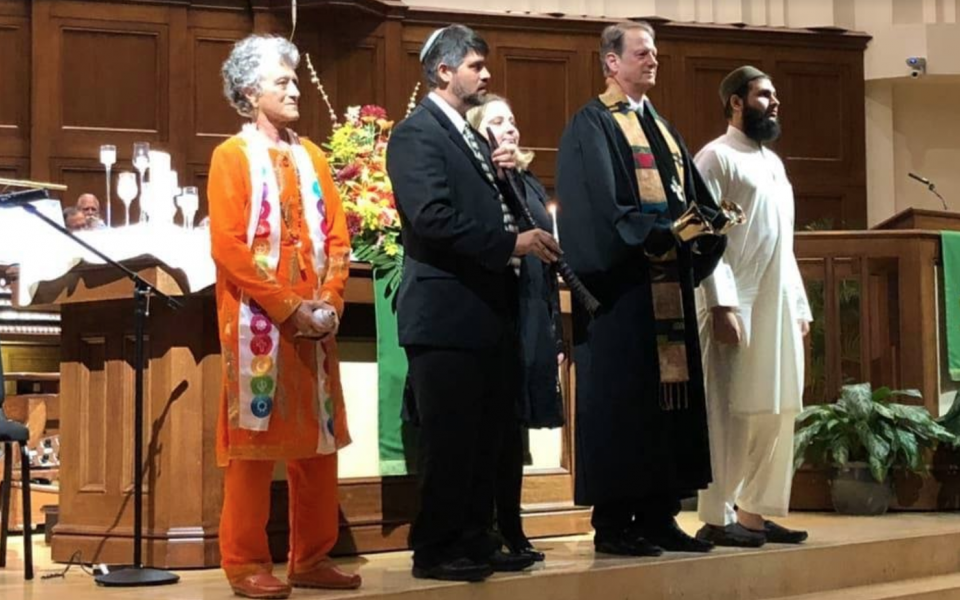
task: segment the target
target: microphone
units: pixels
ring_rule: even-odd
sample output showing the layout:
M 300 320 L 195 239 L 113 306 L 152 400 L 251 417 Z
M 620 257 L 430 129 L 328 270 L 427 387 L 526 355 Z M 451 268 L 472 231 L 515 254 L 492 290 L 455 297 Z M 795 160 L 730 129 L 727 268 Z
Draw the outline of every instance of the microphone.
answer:
M 9 193 L 0 194 L 0 205 L 18 205 L 50 198 L 46 189 L 27 189 Z
M 908 176 L 913 179 L 927 186 L 928 190 L 938 197 L 945 211 L 950 211 L 942 195 L 935 189 L 935 185 L 932 181 L 913 172 L 908 172 Z

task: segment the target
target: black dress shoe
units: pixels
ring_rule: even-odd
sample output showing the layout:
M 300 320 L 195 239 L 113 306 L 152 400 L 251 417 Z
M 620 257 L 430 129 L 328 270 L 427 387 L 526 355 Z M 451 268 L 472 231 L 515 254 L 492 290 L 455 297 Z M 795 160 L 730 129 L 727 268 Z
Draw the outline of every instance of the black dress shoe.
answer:
M 537 562 L 541 562 L 545 560 L 545 554 L 537 550 L 526 537 L 514 539 L 504 539 L 504 544 L 510 554 L 519 555 L 525 555 L 530 557 Z
M 689 536 L 676 524 L 674 519 L 668 523 L 654 528 L 644 529 L 643 536 L 650 542 L 670 552 L 682 552 L 705 553 L 710 552 L 715 545 L 711 542 Z
M 717 546 L 755 548 L 763 546 L 767 540 L 766 536 L 761 532 L 748 529 L 737 522 L 723 527 L 709 524 L 704 525 L 696 534 L 696 539 L 711 543 Z
M 523 570 L 533 565 L 536 561 L 533 557 L 523 554 L 505 553 L 498 549 L 486 558 L 484 560 L 494 572 L 514 572 Z
M 803 542 L 809 537 L 806 531 L 789 529 L 768 520 L 764 522 L 764 534 L 767 542 L 785 544 L 799 544 Z
M 663 554 L 663 549 L 638 536 L 628 536 L 625 535 L 612 538 L 605 538 L 595 539 L 595 551 L 599 553 L 626 556 L 653 557 L 659 556 Z
M 414 565 L 412 571 L 413 577 L 420 579 L 434 579 L 448 581 L 480 582 L 492 575 L 494 571 L 489 564 L 477 562 L 467 558 L 459 558 L 430 566 L 424 566 Z

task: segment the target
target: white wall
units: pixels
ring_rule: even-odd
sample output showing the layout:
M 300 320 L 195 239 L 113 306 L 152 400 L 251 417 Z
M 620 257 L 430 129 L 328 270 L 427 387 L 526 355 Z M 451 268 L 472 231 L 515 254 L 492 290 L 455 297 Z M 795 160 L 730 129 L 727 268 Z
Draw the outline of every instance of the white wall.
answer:
M 896 211 L 912 206 L 941 210 L 940 201 L 921 184 L 907 177 L 906 172 L 914 171 L 936 183 L 938 191 L 946 198 L 951 209 L 960 211 L 960 76 L 924 80 L 896 82 L 893 86 L 893 122 Z

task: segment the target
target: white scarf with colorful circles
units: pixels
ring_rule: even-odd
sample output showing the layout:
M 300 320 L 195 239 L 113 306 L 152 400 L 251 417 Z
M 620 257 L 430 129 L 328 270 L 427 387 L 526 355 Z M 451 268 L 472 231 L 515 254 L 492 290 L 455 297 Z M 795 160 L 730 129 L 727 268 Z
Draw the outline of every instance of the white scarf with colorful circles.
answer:
M 277 362 L 280 337 L 279 328 L 253 299 L 242 293 L 239 320 L 239 365 L 240 429 L 266 431 L 269 427 L 277 385 Z M 280 252 L 281 209 L 279 187 L 265 140 L 253 124 L 246 124 L 241 133 L 250 168 L 251 198 L 247 242 L 253 253 L 256 266 L 271 277 L 276 277 Z M 322 191 L 311 159 L 294 132 L 287 130 L 300 184 L 300 195 L 313 249 L 313 262 L 318 280 L 322 281 L 326 262 L 324 222 L 325 208 Z M 326 354 L 320 342 L 316 345 L 319 434 L 318 439 L 318 453 L 328 454 L 336 451 L 333 408 L 327 385 L 325 366 Z

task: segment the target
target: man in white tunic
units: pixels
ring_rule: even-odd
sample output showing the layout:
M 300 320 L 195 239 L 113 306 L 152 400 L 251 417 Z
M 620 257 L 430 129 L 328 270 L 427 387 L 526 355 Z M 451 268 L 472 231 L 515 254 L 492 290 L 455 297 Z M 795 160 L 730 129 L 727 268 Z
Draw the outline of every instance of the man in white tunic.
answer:
M 806 532 L 789 530 L 764 518 L 787 515 L 792 479 L 794 421 L 802 406 L 803 374 L 803 337 L 807 335 L 812 318 L 793 249 L 794 197 L 781 159 L 764 145 L 779 136 L 778 99 L 769 76 L 749 65 L 731 72 L 721 83 L 720 94 L 729 123 L 726 134 L 707 144 L 694 159 L 715 198 L 735 202 L 743 208 L 747 222 L 729 232 L 727 250 L 713 275 L 702 284 L 698 300 L 714 482 L 699 495 L 699 515 L 704 524 L 697 537 L 719 545 L 756 547 L 767 543 L 800 543 L 807 538 Z

